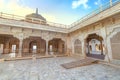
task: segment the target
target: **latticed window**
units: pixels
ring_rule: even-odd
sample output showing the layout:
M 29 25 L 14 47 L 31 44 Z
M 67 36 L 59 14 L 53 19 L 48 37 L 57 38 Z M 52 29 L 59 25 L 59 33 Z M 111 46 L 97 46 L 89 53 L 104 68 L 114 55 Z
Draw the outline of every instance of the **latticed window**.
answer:
M 82 53 L 82 49 L 81 42 L 78 38 L 76 41 L 75 39 L 74 46 L 74 52 L 78 54 L 81 54 Z

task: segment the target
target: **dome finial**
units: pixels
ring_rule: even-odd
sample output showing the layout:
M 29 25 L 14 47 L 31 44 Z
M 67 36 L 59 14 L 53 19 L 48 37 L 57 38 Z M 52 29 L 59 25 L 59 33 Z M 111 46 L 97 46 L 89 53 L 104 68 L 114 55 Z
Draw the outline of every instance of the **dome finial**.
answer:
M 36 14 L 38 14 L 38 8 L 36 8 Z

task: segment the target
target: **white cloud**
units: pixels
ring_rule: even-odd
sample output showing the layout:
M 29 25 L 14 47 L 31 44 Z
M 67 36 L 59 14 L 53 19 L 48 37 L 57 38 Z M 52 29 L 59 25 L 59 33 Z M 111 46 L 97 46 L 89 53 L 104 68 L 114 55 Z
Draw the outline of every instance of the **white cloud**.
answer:
M 19 1 L 21 0 L 8 0 L 10 1 L 7 0 L 8 1 L 6 4 L 6 0 L 4 0 L 0 0 L 0 4 L 1 2 L 0 7 L 0 11 L 3 12 L 11 14 L 13 14 L 21 16 L 25 16 L 26 14 L 33 13 L 34 10 L 26 6 L 24 6 L 21 4 L 19 4 Z
M 95 5 L 98 5 L 98 2 L 94 2 Z
M 96 5 L 102 5 L 102 1 L 105 1 L 103 0 L 97 0 L 97 1 L 93 3 Z
M 19 3 L 19 1 L 22 1 L 20 0 L 0 0 L 0 12 L 4 12 L 5 13 L 17 15 L 22 16 L 26 16 L 28 14 L 34 13 L 35 11 L 35 9 L 33 9 L 27 6 L 25 6 Z M 40 15 L 41 13 L 48 21 L 55 21 L 56 20 L 55 16 L 45 13 L 42 14 L 41 12 Z M 7 2 L 7 3 L 6 4 L 6 2 Z
M 73 1 L 72 4 L 72 8 L 74 9 L 82 5 L 83 5 L 85 9 L 89 8 L 88 3 L 87 5 L 88 0 L 76 0 L 78 1 Z
M 0 0 L 0 8 L 3 6 L 4 0 Z

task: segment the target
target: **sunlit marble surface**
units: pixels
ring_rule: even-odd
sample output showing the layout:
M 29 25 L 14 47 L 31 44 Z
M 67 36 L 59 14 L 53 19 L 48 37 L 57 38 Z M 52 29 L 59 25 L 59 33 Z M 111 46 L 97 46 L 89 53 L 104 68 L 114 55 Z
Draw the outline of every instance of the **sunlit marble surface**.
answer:
M 116 65 L 120 66 L 120 60 L 115 60 L 115 59 L 111 61 L 111 63 Z
M 56 58 L 51 58 L 37 59 L 36 61 L 30 60 L 23 60 L 13 61 L 1 62 L 0 65 L 0 80 L 120 80 L 120 69 L 105 65 L 101 64 L 95 64 L 87 66 L 80 67 L 71 69 L 65 69 L 61 66 L 59 65 L 61 64 L 69 62 L 76 60 L 76 58 L 70 57 L 60 57 Z

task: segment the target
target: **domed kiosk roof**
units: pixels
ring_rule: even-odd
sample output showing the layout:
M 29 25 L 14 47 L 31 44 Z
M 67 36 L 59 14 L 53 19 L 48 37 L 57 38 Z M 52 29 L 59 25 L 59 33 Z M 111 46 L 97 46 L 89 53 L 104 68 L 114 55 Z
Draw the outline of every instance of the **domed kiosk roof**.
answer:
M 44 21 L 46 21 L 46 19 L 42 16 L 39 14 L 38 13 L 38 9 L 36 9 L 36 13 L 34 13 L 26 15 L 26 18 L 31 18 L 32 19 L 33 18 L 38 19 Z

